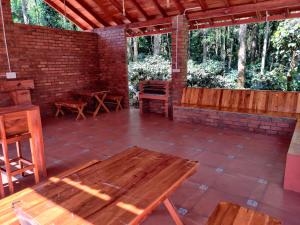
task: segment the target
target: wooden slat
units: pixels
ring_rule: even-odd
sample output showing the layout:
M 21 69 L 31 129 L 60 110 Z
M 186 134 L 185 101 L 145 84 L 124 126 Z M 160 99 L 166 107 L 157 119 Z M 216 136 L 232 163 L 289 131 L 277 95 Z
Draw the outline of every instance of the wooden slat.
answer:
M 208 225 L 242 225 L 246 224 L 251 225 L 280 225 L 282 224 L 279 220 L 272 217 L 266 214 L 250 209 L 245 208 L 235 204 L 226 202 L 220 202 L 212 214 L 209 218 L 207 223 L 205 224 Z

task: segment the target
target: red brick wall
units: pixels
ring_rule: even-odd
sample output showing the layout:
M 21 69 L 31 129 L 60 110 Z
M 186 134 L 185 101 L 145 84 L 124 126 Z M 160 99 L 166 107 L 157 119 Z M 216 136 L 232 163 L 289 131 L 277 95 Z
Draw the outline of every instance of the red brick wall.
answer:
M 111 28 L 99 29 L 94 31 L 99 35 L 98 42 L 99 57 L 100 73 L 100 79 L 102 83 L 105 87 L 111 91 L 111 93 L 121 95 L 125 97 L 123 103 L 124 107 L 129 107 L 129 101 L 128 78 L 127 53 L 127 43 L 125 29 L 124 25 Z
M 210 126 L 227 128 L 232 129 L 236 129 L 249 131 L 259 133 L 266 134 L 283 135 L 292 136 L 296 123 L 296 119 L 290 118 L 281 118 L 250 114 L 230 112 L 222 112 L 222 111 L 199 108 L 190 107 L 174 106 L 174 120 L 176 121 L 192 123 L 198 123 Z
M 93 85 L 99 78 L 99 70 L 97 44 L 97 35 L 92 33 L 68 31 L 53 29 L 42 27 L 15 24 L 14 29 L 14 46 L 13 62 L 12 69 L 17 72 L 18 78 L 27 78 L 34 79 L 35 84 L 35 88 L 32 92 L 32 99 L 34 104 L 40 105 L 43 113 L 52 113 L 53 102 L 57 99 L 68 97 L 70 91 L 84 88 Z

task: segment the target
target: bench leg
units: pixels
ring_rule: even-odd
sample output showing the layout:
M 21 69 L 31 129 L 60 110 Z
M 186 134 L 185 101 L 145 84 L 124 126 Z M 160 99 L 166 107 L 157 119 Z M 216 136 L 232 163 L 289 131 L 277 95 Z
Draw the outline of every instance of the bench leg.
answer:
M 20 159 L 23 157 L 22 154 L 21 145 L 20 141 L 17 141 L 16 143 L 17 157 Z M 23 164 L 21 160 L 19 160 L 18 164 L 19 164 L 20 169 L 24 168 L 23 167 Z M 24 177 L 25 175 L 25 173 L 20 174 Z
M 121 103 L 121 100 L 118 100 L 116 101 L 117 103 L 116 111 L 118 111 L 124 108 L 122 107 Z
M 86 117 L 83 112 L 84 108 L 84 106 L 82 106 L 77 108 L 78 112 L 78 114 L 76 120 L 80 120 L 79 119 L 81 116 L 85 121 Z
M 64 115 L 64 113 L 61 107 L 59 106 L 57 106 L 57 110 L 55 116 L 56 117 L 60 116 L 58 115 L 60 114 Z
M 170 201 L 169 199 L 165 199 L 163 203 L 166 208 L 174 221 L 176 225 L 184 225 L 177 213 L 173 205 Z

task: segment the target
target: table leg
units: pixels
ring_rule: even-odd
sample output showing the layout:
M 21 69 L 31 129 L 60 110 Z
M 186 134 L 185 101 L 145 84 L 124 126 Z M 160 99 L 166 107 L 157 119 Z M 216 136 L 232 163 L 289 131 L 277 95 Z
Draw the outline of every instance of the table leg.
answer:
M 176 225 L 184 225 L 177 213 L 173 205 L 170 201 L 171 200 L 168 199 L 164 200 L 163 204 L 164 204 L 168 211 L 174 221 Z
M 44 146 L 42 130 L 42 127 L 39 108 L 33 110 L 27 111 L 28 128 L 31 135 L 31 142 L 32 152 L 34 156 L 35 157 L 39 175 L 43 177 L 47 177 L 46 164 L 45 165 Z
M 75 119 L 78 120 L 81 116 L 83 119 L 87 119 L 86 118 L 83 112 L 84 108 L 84 106 L 79 107 L 77 108 L 78 112 L 77 118 Z

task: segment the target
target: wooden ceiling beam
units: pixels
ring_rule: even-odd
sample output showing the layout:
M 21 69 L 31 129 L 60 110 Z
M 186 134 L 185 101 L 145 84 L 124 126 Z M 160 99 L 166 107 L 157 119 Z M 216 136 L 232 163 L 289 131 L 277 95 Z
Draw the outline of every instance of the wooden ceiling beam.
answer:
M 123 10 L 120 4 L 115 0 L 109 0 L 109 2 L 111 2 L 113 6 L 117 9 L 120 14 L 131 23 L 134 22 L 135 22 L 137 21 L 133 18 L 127 13 L 125 14 L 127 15 L 123 15 Z
M 65 14 L 64 10 L 57 6 L 53 1 L 49 0 L 44 0 L 46 4 L 47 4 L 55 10 L 64 17 L 66 16 L 66 20 L 67 19 L 76 25 L 83 30 L 87 30 L 89 28 L 83 25 L 79 22 L 72 16 L 67 12 Z
M 207 10 L 208 8 L 208 4 L 207 6 L 206 0 L 197 0 L 198 3 L 202 9 L 203 10 Z M 209 22 L 211 24 L 213 24 L 213 21 L 210 17 Z
M 168 16 L 164 10 L 160 5 L 157 0 L 152 0 L 153 4 L 157 10 L 158 10 L 162 17 L 167 17 Z
M 150 18 L 146 12 L 140 5 L 136 0 L 130 0 L 130 2 L 134 5 L 137 10 L 144 18 L 144 19 L 149 20 Z
M 183 14 L 185 10 L 185 9 L 179 0 L 173 0 L 177 8 L 181 15 L 182 14 Z
M 97 21 L 99 23 L 103 26 L 106 27 L 104 26 L 109 26 L 109 24 L 98 15 L 93 9 L 93 8 L 83 1 L 73 0 L 71 1 L 74 1 L 87 11 L 90 15 L 94 17 Z
M 63 4 L 65 4 L 66 8 L 68 8 L 70 10 L 83 20 L 93 29 L 97 28 L 97 24 L 96 24 L 89 19 L 77 9 L 71 4 L 70 3 L 66 1 L 64 3 L 62 0 L 58 0 Z

